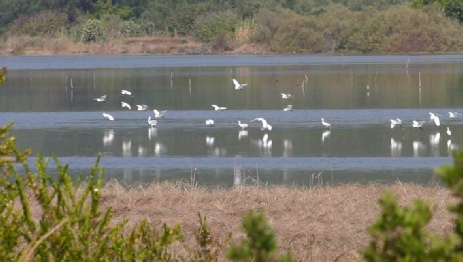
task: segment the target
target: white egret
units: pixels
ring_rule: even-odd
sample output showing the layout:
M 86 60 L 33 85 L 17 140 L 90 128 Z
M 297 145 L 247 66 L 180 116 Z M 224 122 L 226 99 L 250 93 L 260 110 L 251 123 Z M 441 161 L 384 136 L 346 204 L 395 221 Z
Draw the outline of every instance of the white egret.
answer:
M 131 92 L 127 90 L 121 90 L 121 94 L 131 96 L 133 96 Z
M 240 122 L 242 121 L 238 121 L 239 128 L 240 126 L 243 130 L 247 128 L 248 128 L 248 124 L 242 123 Z
M 292 105 L 288 105 L 282 110 L 285 111 L 293 111 L 293 106 Z
M 245 83 L 247 84 L 241 84 L 235 79 L 233 79 L 233 82 L 235 86 L 235 90 L 240 90 L 247 86 L 249 84 Z
M 403 130 L 402 120 L 398 118 L 394 119 L 390 119 L 391 123 L 391 129 L 392 129 L 396 126 L 394 125 L 399 125 Z
M 159 111 L 155 109 L 153 111 L 154 115 L 155 113 L 155 118 L 163 118 L 163 116 L 167 111 L 168 110 Z
M 456 112 L 449 112 L 449 116 L 450 118 L 454 118 L 458 117 L 459 114 L 460 116 L 460 113 Z
M 330 130 L 331 126 L 328 122 L 325 122 L 324 118 L 321 118 L 321 122 L 322 124 L 325 128 L 329 128 Z
M 288 94 L 282 93 L 281 92 L 281 97 L 284 99 L 288 100 L 289 99 L 293 99 L 294 98 L 291 94 L 287 93 Z
M 114 117 L 111 115 L 106 113 L 102 113 L 103 117 L 104 117 L 111 121 L 114 121 Z
M 451 136 L 452 133 L 450 129 L 448 128 L 450 127 L 447 127 L 447 131 L 445 132 L 449 135 L 447 136 Z
M 141 104 L 143 105 L 135 105 L 137 106 L 137 110 L 140 111 L 148 111 L 148 107 L 149 108 L 147 105 Z
M 272 130 L 272 126 L 268 124 L 266 120 L 263 118 L 256 118 L 254 119 L 250 122 L 259 121 L 260 121 L 262 125 L 261 129 L 262 131 L 266 129 L 268 129 L 270 131 Z
M 228 109 L 225 107 L 221 107 L 214 104 L 210 106 L 214 107 L 214 110 L 218 111 L 222 111 Z
M 121 106 L 124 107 L 129 108 L 127 109 L 131 110 L 131 106 L 127 103 L 125 102 L 121 102 Z
M 215 123 L 214 120 L 211 119 L 207 119 L 205 122 L 207 126 L 214 126 Z
M 433 112 L 429 112 L 430 116 L 430 120 L 433 121 L 435 121 L 433 122 L 437 125 L 435 126 L 440 126 L 440 121 L 439 117 L 440 115 L 432 113 Z
M 426 121 L 417 121 L 413 120 L 412 125 L 414 127 L 420 128 L 423 132 L 423 128 L 422 127 L 425 122 L 426 124 Z
M 148 123 L 152 128 L 156 126 L 157 124 L 157 120 L 152 120 L 150 115 L 148 118 L 148 122 L 147 120 Z
M 100 102 L 106 102 L 107 95 L 106 94 L 102 96 L 97 98 L 94 98 L 95 101 Z

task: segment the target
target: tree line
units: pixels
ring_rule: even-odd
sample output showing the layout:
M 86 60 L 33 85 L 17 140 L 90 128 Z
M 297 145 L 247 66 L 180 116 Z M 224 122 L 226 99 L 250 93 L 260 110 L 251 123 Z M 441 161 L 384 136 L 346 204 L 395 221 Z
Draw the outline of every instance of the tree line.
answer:
M 268 52 L 315 53 L 338 53 L 342 52 L 363 53 L 445 52 L 456 52 L 463 49 L 463 2 L 459 0 L 332 0 L 325 1 L 311 0 L 134 0 L 39 0 L 31 2 L 26 0 L 0 0 L 0 33 L 4 35 L 65 36 L 81 42 L 106 41 L 123 36 L 170 35 L 191 36 L 200 41 L 209 44 L 215 51 L 226 51 L 235 49 L 244 44 L 262 45 Z

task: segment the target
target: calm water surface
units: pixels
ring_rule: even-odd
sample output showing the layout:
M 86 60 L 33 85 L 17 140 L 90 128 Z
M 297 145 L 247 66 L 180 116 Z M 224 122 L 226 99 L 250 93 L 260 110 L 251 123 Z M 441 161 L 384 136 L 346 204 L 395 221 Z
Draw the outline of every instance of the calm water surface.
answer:
M 310 185 L 324 183 L 413 181 L 425 184 L 434 180 L 433 168 L 451 163 L 451 150 L 463 143 L 463 117 L 449 118 L 449 111 L 463 112 L 463 55 L 439 56 L 410 56 L 383 56 L 142 56 L 78 57 L 22 57 L 0 58 L 0 66 L 6 65 L 10 68 L 6 84 L 0 87 L 0 125 L 15 121 L 12 135 L 16 136 L 19 146 L 47 156 L 54 154 L 76 174 L 87 173 L 99 154 L 103 155 L 101 162 L 107 179 L 116 178 L 129 184 L 150 182 L 154 180 L 188 179 L 193 176 L 198 184 L 210 186 L 250 183 L 255 180 L 272 184 L 284 184 Z M 163 119 L 158 119 L 157 128 L 150 128 L 146 120 L 153 112 L 130 110 L 121 107 L 121 100 L 130 104 L 134 110 L 136 104 L 147 104 L 151 109 L 168 110 Z M 429 120 L 429 112 L 440 113 L 442 124 L 425 123 L 423 131 L 411 127 L 412 120 Z M 249 122 L 256 117 L 265 118 L 274 128 L 270 131 L 261 131 L 259 122 Z M 390 128 L 390 118 L 402 118 L 405 128 Z M 244 90 L 234 90 L 232 78 L 249 84 Z M 237 126 L 238 119 L 249 124 L 249 128 L 243 131 Z M 97 103 L 94 98 L 107 94 L 107 103 Z M 280 93 L 290 93 L 295 97 L 291 100 L 282 100 Z M 226 111 L 213 111 L 212 104 L 228 107 Z M 331 129 L 325 129 L 320 122 L 322 117 L 331 124 Z M 215 119 L 215 127 L 205 126 L 205 119 Z M 103 112 L 113 115 L 116 121 L 109 121 L 102 116 Z M 133 91 L 133 97 L 120 94 L 122 89 Z M 294 112 L 282 111 L 289 104 L 293 105 Z M 452 130 L 452 136 L 446 135 L 447 126 Z M 50 172 L 57 172 L 50 163 Z

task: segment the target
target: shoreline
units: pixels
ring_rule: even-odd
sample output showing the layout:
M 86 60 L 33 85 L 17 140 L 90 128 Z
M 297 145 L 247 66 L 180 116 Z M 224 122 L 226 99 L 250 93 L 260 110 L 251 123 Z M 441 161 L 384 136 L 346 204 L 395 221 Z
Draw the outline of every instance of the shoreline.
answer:
M 361 259 L 361 250 L 367 246 L 370 240 L 367 230 L 376 220 L 380 213 L 379 198 L 383 196 L 385 190 L 392 192 L 397 198 L 400 205 L 411 205 L 414 199 L 419 198 L 429 203 L 433 212 L 433 217 L 427 229 L 437 234 L 446 235 L 453 233 L 452 217 L 445 207 L 454 200 L 449 190 L 437 185 L 425 186 L 400 182 L 390 185 L 371 184 L 367 185 L 351 184 L 323 187 L 302 188 L 286 186 L 271 186 L 267 187 L 247 186 L 228 189 L 209 189 L 192 186 L 185 183 L 153 183 L 148 186 L 127 189 L 114 180 L 105 184 L 101 189 L 101 210 L 113 209 L 112 224 L 128 219 L 126 230 L 132 229 L 141 221 L 146 218 L 154 228 L 160 229 L 164 222 L 171 226 L 181 222 L 186 245 L 195 245 L 194 232 L 199 227 L 198 212 L 206 217 L 214 237 L 223 242 L 232 231 L 231 243 L 235 243 L 244 238 L 240 228 L 242 219 L 248 211 L 264 209 L 265 215 L 270 225 L 274 228 L 278 241 L 279 252 L 290 251 L 297 261 L 325 261 L 339 259 L 338 261 L 349 261 Z M 40 213 L 38 206 L 30 205 L 33 216 L 39 217 Z M 177 246 L 173 249 L 177 255 L 186 253 L 183 247 Z M 224 250 L 220 250 L 221 258 L 224 259 Z

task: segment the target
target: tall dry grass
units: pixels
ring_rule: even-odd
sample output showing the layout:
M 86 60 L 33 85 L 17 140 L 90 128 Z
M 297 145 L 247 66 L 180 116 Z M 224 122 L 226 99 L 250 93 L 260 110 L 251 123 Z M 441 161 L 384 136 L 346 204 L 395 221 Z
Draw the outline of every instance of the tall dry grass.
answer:
M 337 258 L 341 261 L 350 261 L 361 258 L 359 251 L 368 244 L 367 227 L 372 224 L 380 213 L 378 200 L 383 194 L 384 190 L 388 190 L 399 196 L 400 204 L 411 204 L 413 199 L 420 198 L 432 203 L 434 207 L 434 217 L 428 229 L 440 234 L 451 234 L 453 227 L 450 215 L 445 208 L 452 200 L 450 193 L 444 188 L 437 186 L 426 187 L 421 185 L 396 183 L 392 185 L 346 185 L 331 187 L 298 188 L 285 186 L 266 187 L 248 186 L 230 189 L 208 189 L 191 186 L 181 183 L 157 183 L 144 187 L 126 189 L 115 181 L 110 181 L 101 189 L 102 197 L 101 202 L 103 210 L 113 206 L 114 214 L 113 224 L 128 218 L 127 229 L 131 229 L 145 217 L 158 229 L 163 222 L 170 224 L 182 223 L 186 244 L 194 245 L 194 232 L 198 227 L 198 212 L 205 216 L 218 240 L 225 241 L 229 232 L 233 232 L 232 243 L 243 238 L 240 228 L 241 220 L 249 210 L 258 210 L 263 208 L 271 226 L 275 229 L 281 251 L 290 251 L 298 261 L 331 261 Z M 186 254 L 185 246 L 178 245 L 174 246 L 180 254 Z M 37 216 L 41 213 L 37 206 L 32 206 L 32 212 Z

